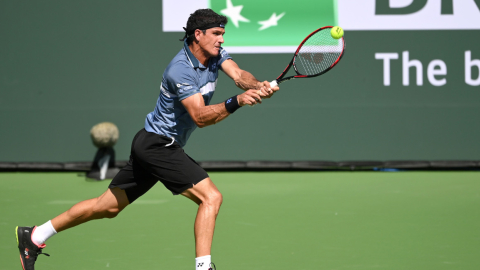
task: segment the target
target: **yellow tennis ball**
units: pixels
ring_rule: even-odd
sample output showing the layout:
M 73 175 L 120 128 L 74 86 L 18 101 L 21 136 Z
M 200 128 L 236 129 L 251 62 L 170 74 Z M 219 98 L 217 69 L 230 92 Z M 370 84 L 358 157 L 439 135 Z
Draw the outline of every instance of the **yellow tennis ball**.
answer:
M 338 39 L 342 37 L 344 34 L 344 32 L 342 28 L 338 26 L 336 26 L 331 29 L 331 35 L 334 39 Z

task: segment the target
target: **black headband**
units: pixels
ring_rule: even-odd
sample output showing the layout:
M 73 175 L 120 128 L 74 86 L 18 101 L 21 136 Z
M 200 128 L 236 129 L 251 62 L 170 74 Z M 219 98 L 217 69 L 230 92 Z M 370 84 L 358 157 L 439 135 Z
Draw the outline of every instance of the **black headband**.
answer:
M 197 29 L 202 30 L 206 30 L 212 28 L 218 27 L 225 28 L 225 25 L 220 23 L 212 23 L 214 24 L 209 24 L 198 27 L 187 32 L 187 30 L 184 26 L 183 28 L 185 31 L 186 32 L 184 38 L 182 40 L 186 39 L 189 35 L 192 35 L 195 31 Z

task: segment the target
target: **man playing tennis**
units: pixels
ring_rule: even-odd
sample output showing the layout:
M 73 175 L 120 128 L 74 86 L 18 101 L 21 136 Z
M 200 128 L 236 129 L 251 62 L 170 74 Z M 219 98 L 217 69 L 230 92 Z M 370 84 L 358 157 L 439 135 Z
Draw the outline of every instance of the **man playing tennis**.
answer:
M 24 270 L 33 270 L 37 256 L 41 253 L 47 239 L 59 232 L 94 219 L 113 218 L 127 206 L 145 193 L 159 181 L 175 195 L 180 194 L 190 199 L 199 205 L 194 227 L 196 257 L 195 270 L 206 270 L 211 268 L 211 248 L 216 218 L 222 203 L 222 195 L 204 170 L 184 152 L 182 148 L 195 128 L 213 125 L 224 119 L 244 105 L 254 105 L 261 102 L 262 98 L 270 98 L 279 87 L 271 87 L 267 81 L 260 82 L 250 73 L 240 69 L 222 47 L 224 30 L 228 18 L 217 14 L 209 9 L 202 9 L 194 12 L 188 19 L 184 41 L 184 46 L 167 67 L 163 75 L 160 94 L 153 112 L 147 115 L 144 128 L 137 133 L 132 142 L 130 161 L 113 179 L 107 191 L 97 198 L 79 202 L 67 211 L 38 227 L 17 227 L 16 232 L 22 266 Z M 215 89 L 219 69 L 223 70 L 245 92 L 228 99 L 220 104 L 209 105 Z

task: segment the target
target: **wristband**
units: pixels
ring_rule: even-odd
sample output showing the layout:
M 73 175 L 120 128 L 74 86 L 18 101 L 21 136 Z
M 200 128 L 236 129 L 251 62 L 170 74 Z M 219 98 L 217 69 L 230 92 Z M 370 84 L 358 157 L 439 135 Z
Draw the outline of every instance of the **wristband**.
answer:
M 231 114 L 234 113 L 237 109 L 241 107 L 238 102 L 237 97 L 237 95 L 234 96 L 226 100 L 225 103 L 226 110 Z

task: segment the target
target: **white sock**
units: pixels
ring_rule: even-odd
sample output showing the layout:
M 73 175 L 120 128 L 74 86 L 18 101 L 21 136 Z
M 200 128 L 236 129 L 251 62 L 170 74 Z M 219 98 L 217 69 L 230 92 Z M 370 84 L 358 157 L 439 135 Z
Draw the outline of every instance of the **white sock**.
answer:
M 204 256 L 195 258 L 196 264 L 196 270 L 208 270 L 210 267 L 211 259 L 211 255 L 206 255 L 208 256 Z
M 32 236 L 32 240 L 35 244 L 40 245 L 44 244 L 45 241 L 57 233 L 52 224 L 50 220 L 44 224 L 40 226 L 37 226 Z

